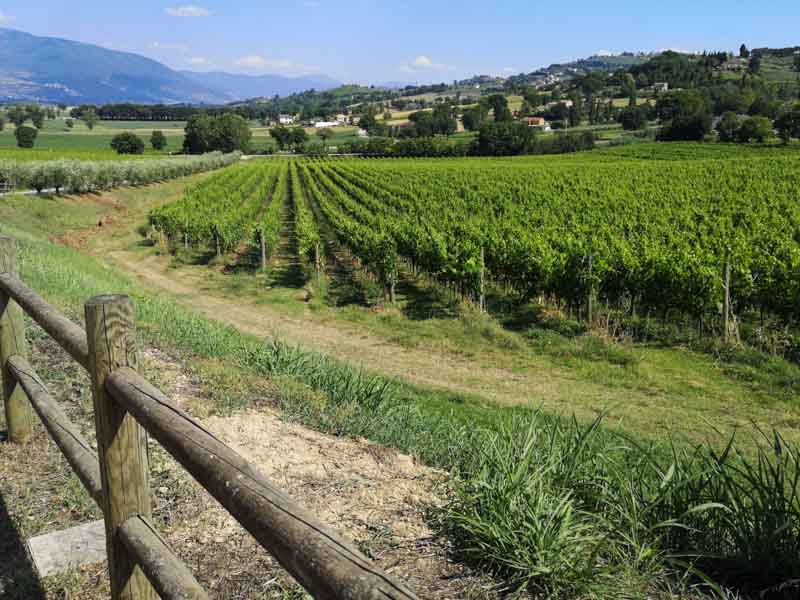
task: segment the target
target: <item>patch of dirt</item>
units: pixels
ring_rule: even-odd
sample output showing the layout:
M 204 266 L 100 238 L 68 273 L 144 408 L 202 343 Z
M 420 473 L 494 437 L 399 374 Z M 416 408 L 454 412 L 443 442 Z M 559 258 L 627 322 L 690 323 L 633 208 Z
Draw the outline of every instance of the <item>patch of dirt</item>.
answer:
M 101 232 L 104 228 L 109 229 L 121 223 L 128 214 L 127 207 L 111 194 L 101 194 L 92 197 L 92 203 L 106 207 L 114 211 L 102 215 L 94 226 L 82 229 L 68 231 L 61 235 L 51 237 L 52 242 L 60 244 L 76 249 L 86 249 L 89 240 Z M 66 202 L 86 201 L 81 197 L 68 197 L 62 199 Z
M 203 425 L 245 457 L 270 480 L 357 546 L 380 566 L 404 582 L 424 598 L 495 598 L 494 582 L 475 575 L 449 558 L 446 542 L 435 536 L 429 523 L 430 511 L 446 501 L 446 474 L 415 463 L 411 457 L 366 441 L 334 438 L 283 420 L 277 412 L 267 408 L 236 413 L 230 417 L 213 416 L 199 419 Z M 23 544 L 23 539 L 97 519 L 100 514 L 37 419 L 35 439 L 28 446 L 4 446 L 0 455 L 0 544 L 4 557 L 0 570 L 0 597 L 16 600 L 106 599 L 109 592 L 105 565 L 91 565 L 69 575 L 37 580 Z M 154 519 L 166 540 L 215 599 L 304 598 L 297 584 L 257 542 L 154 441 L 150 440 L 151 483 L 154 500 Z M 57 345 L 34 326 L 31 361 L 55 397 L 92 443 L 94 439 L 89 378 Z M 142 372 L 187 412 L 203 412 L 210 399 L 201 381 L 179 361 L 154 347 L 142 352 Z

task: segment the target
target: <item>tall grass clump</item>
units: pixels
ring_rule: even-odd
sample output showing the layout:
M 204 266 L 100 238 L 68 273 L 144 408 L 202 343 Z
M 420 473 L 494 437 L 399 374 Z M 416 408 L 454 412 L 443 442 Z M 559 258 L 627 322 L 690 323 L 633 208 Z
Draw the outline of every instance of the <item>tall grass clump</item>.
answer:
M 721 453 L 706 445 L 691 446 L 671 441 L 658 445 L 643 445 L 621 433 L 601 429 L 599 421 L 588 427 L 573 421 L 556 421 L 535 416 L 512 419 L 493 431 L 485 431 L 483 443 L 464 449 L 464 459 L 455 479 L 454 496 L 445 513 L 442 524 L 462 558 L 505 579 L 512 590 L 529 590 L 550 596 L 611 597 L 647 595 L 680 581 L 718 596 L 728 590 L 747 598 L 796 598 L 800 593 L 800 503 L 798 499 L 798 451 L 776 434 L 769 444 L 759 444 L 754 455 L 738 452 L 732 440 Z

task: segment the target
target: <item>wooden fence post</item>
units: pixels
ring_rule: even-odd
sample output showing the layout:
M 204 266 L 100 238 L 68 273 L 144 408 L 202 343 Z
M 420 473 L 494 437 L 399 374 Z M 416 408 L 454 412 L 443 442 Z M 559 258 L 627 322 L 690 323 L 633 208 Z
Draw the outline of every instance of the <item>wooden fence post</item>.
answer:
M 155 600 L 156 596 L 144 573 L 132 561 L 118 535 L 118 527 L 130 517 L 137 515 L 148 518 L 152 517 L 146 432 L 127 411 L 120 407 L 106 391 L 105 383 L 108 376 L 120 367 L 137 368 L 137 360 L 133 304 L 127 296 L 98 296 L 88 301 L 85 306 L 86 326 L 99 458 L 103 492 L 103 508 L 106 530 L 108 559 L 112 600 Z
M 7 363 L 10 357 L 16 355 L 27 358 L 27 349 L 22 308 L 8 296 L 0 291 L 0 373 L 2 377 L 2 393 L 9 441 L 13 443 L 24 443 L 28 441 L 32 433 L 33 418 L 31 405 L 24 391 L 12 376 Z M 0 273 L 18 274 L 16 241 L 11 237 L 0 236 Z

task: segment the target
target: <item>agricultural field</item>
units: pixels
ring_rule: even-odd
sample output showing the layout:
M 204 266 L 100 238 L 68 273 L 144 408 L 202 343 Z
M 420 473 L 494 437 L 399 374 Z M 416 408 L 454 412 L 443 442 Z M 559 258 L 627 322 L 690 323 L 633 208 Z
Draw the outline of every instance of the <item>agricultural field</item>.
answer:
M 99 121 L 93 130 L 89 130 L 82 121 L 75 119 L 73 129 L 66 128 L 65 119 L 45 120 L 44 126 L 37 137 L 34 150 L 21 150 L 17 148 L 13 125 L 8 124 L 0 134 L 0 158 L 11 158 L 19 160 L 42 160 L 66 158 L 77 158 L 90 160 L 144 158 L 180 152 L 183 144 L 185 122 L 181 121 L 152 122 L 148 121 Z M 110 148 L 111 139 L 120 132 L 131 132 L 140 136 L 145 142 L 145 154 L 132 157 L 121 157 Z M 253 133 L 253 150 L 264 150 L 274 147 L 274 143 L 267 130 L 254 121 L 251 125 Z M 155 130 L 161 130 L 166 137 L 168 145 L 163 151 L 156 151 L 151 148 L 149 142 L 150 134 Z
M 222 382 L 210 393 L 217 411 L 240 412 L 258 405 L 262 385 L 276 390 L 279 408 L 289 419 L 337 436 L 363 438 L 410 453 L 420 462 L 455 474 L 435 525 L 463 562 L 495 578 L 499 587 L 530 592 L 533 597 L 719 597 L 719 592 L 745 596 L 787 581 L 796 570 L 797 527 L 774 529 L 772 519 L 798 521 L 796 484 L 800 370 L 787 348 L 750 334 L 793 332 L 797 279 L 797 149 L 692 144 L 634 144 L 575 155 L 497 159 L 260 159 L 161 185 L 117 190 L 102 198 L 11 198 L 0 206 L 0 230 L 25 240 L 25 276 L 58 297 L 60 280 L 136 294 L 145 339 L 201 362 Z M 731 341 L 724 344 L 725 265 L 730 270 Z M 682 558 L 691 553 L 695 577 L 685 573 Z M 40 241 L 54 237 L 82 253 Z M 775 546 L 788 549 L 775 564 Z M 791 337 L 777 334 L 772 340 L 784 345 Z M 723 453 L 734 434 L 736 450 Z M 88 276 L 75 278 L 75 264 Z
M 400 262 L 483 307 L 488 287 L 495 287 L 519 301 L 546 300 L 573 315 L 589 319 L 592 301 L 623 318 L 668 316 L 714 330 L 718 308 L 723 301 L 731 302 L 732 312 L 742 317 L 755 312 L 775 318 L 778 327 L 798 319 L 796 274 L 800 266 L 798 212 L 794 190 L 798 182 L 798 156 L 777 151 L 764 158 L 730 159 L 724 163 L 678 160 L 659 162 L 635 159 L 614 163 L 582 158 L 441 161 L 433 160 L 387 161 L 342 160 L 281 165 L 322 225 L 334 231 L 337 240 L 391 295 Z M 254 208 L 232 195 L 235 206 L 220 210 L 218 190 L 199 189 L 182 201 L 152 214 L 152 224 L 170 238 L 203 245 L 214 244 L 221 253 L 233 250 L 254 226 Z M 224 175 L 245 184 L 248 173 L 274 169 L 259 166 Z M 727 295 L 722 272 L 728 271 Z

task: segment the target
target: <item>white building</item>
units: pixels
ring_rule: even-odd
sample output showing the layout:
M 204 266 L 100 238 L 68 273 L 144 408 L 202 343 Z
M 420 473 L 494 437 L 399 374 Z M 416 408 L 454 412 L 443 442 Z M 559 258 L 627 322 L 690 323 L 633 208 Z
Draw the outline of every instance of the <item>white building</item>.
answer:
M 338 126 L 339 124 L 338 122 L 326 121 L 319 121 L 314 123 L 314 127 L 318 129 L 330 128 Z
M 289 125 L 294 123 L 296 118 L 292 115 L 279 115 L 279 123 L 282 125 Z

